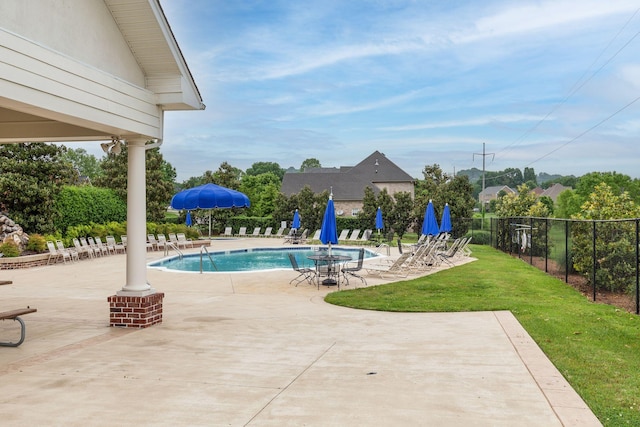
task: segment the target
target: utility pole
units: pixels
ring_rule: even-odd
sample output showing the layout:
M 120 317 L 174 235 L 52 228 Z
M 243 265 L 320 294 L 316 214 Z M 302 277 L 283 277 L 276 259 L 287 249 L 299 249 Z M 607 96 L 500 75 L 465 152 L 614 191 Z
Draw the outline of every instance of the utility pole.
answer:
M 485 153 L 485 143 L 483 143 L 483 153 L 474 153 L 473 156 L 474 161 L 476 155 L 482 156 L 482 193 L 485 189 L 485 162 L 486 156 L 492 156 L 492 160 L 494 159 L 495 153 Z M 485 213 L 485 204 L 484 200 L 479 200 L 481 205 L 481 214 L 482 216 L 481 229 L 484 229 Z

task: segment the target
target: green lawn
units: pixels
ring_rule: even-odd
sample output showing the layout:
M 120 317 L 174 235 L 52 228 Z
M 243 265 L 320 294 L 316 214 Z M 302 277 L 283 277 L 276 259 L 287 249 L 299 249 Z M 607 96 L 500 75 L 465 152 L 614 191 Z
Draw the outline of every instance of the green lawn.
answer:
M 421 278 L 374 287 L 330 293 L 326 298 L 328 303 L 363 309 L 390 311 L 422 312 L 510 310 L 605 426 L 640 426 L 640 318 L 615 307 L 591 302 L 570 286 L 515 258 L 486 246 L 473 245 L 472 249 L 477 261 Z

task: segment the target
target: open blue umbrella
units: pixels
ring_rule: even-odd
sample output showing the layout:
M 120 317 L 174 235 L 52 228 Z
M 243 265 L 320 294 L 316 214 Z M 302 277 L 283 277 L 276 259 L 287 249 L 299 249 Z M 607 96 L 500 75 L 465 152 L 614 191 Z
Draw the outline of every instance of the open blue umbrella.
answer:
M 438 226 L 433 205 L 432 200 L 429 200 L 428 204 L 425 211 L 425 214 L 422 226 L 422 234 L 427 235 L 431 235 L 435 236 L 435 235 L 439 234 L 439 226 Z
M 188 210 L 197 209 L 227 208 L 240 207 L 249 207 L 250 203 L 249 198 L 244 194 L 238 191 L 219 186 L 215 184 L 210 183 L 181 191 L 173 196 L 171 203 L 171 207 L 175 209 L 184 209 Z
M 188 209 L 186 216 L 186 225 L 190 227 L 192 226 L 192 220 L 191 215 L 189 210 Z
M 452 228 L 450 214 L 450 209 L 448 203 L 446 203 L 443 212 L 440 226 L 439 231 L 443 233 L 448 233 L 452 231 Z
M 210 183 L 189 189 L 183 190 L 173 196 L 171 203 L 172 208 L 181 210 L 206 209 L 221 208 L 246 207 L 250 206 L 249 198 L 241 192 Z M 209 235 L 211 235 L 211 214 L 209 220 Z
M 301 224 L 300 223 L 300 216 L 297 208 L 294 213 L 292 225 L 293 230 L 294 229 L 299 229 Z
M 328 201 L 323 218 L 322 224 L 321 228 L 320 239 L 323 244 L 328 244 L 329 250 L 329 254 L 331 254 L 331 244 L 337 244 L 338 242 L 337 226 L 335 212 L 334 204 L 331 193 Z

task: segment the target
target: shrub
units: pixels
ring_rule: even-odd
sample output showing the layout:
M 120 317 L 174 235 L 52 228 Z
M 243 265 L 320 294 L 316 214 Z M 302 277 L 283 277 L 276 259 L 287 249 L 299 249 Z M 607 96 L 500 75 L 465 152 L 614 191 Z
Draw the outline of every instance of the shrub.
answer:
M 0 252 L 6 257 L 17 257 L 20 255 L 20 251 L 16 243 L 12 241 L 7 241 L 7 242 L 0 244 Z
M 46 240 L 42 235 L 38 234 L 32 234 L 29 236 L 29 240 L 26 246 L 26 250 L 40 253 L 41 252 L 47 252 Z
M 471 243 L 476 244 L 486 245 L 490 245 L 491 243 L 491 233 L 488 231 L 476 230 L 471 232 L 470 232 L 464 237 L 472 237 Z

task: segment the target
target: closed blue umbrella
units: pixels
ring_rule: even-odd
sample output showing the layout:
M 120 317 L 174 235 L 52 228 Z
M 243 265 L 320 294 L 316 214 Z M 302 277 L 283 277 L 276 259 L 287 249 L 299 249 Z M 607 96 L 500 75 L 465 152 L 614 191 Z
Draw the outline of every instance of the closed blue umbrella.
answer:
M 376 229 L 379 231 L 384 228 L 384 226 L 381 208 L 379 207 L 377 208 L 376 217 Z
M 191 225 L 192 227 L 192 220 L 191 216 L 190 211 L 187 211 L 186 218 L 186 225 L 190 227 Z
M 443 212 L 440 226 L 439 231 L 444 233 L 448 233 L 452 231 L 451 219 L 450 216 L 450 209 L 448 203 L 446 203 Z
M 300 223 L 300 216 L 297 208 L 294 213 L 293 221 L 292 224 L 292 228 L 295 229 L 299 229 L 301 224 Z
M 439 234 L 439 226 L 438 226 L 433 205 L 432 200 L 430 200 L 426 208 L 422 228 L 422 234 L 427 235 L 435 235 Z
M 331 195 L 330 195 L 323 218 L 322 224 L 321 228 L 320 239 L 323 244 L 328 244 L 329 248 L 329 252 L 331 252 L 331 244 L 337 244 L 338 242 L 337 226 L 335 212 L 334 203 Z
M 381 208 L 379 206 L 377 209 L 376 215 L 375 226 L 377 230 L 378 234 L 378 241 L 380 238 L 380 230 L 384 228 L 384 226 Z

